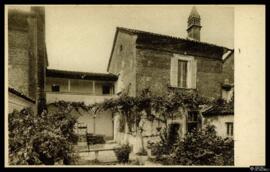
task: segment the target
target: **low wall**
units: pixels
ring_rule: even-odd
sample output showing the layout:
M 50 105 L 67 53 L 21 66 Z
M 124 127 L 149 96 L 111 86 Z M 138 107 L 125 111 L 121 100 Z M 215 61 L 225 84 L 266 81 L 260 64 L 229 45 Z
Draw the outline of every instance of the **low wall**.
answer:
M 148 151 L 147 149 L 148 141 L 151 140 L 151 141 L 156 140 L 160 137 L 156 136 L 143 136 L 143 144 L 140 136 L 136 136 L 129 134 L 118 132 L 115 136 L 114 140 L 119 144 L 128 144 L 132 146 L 133 152 L 133 153 L 137 153 L 141 151 L 142 150 L 142 146 L 144 146 L 144 148 L 147 152 Z

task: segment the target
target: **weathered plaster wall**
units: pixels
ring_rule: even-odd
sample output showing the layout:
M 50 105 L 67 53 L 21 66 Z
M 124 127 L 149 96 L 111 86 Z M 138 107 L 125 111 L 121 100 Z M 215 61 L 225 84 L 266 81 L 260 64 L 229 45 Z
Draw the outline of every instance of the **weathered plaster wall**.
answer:
M 88 113 L 84 112 L 79 115 L 78 120 L 77 122 L 87 126 L 87 131 L 88 133 L 92 133 L 104 135 L 108 139 L 113 139 L 113 126 L 112 113 L 108 111 L 107 112 L 97 113 L 95 119 L 94 118 L 94 114 L 92 113 Z M 76 132 L 79 132 L 77 129 Z
M 100 103 L 104 101 L 106 99 L 110 99 L 116 97 L 113 95 L 109 95 L 99 96 L 84 94 L 74 93 L 76 94 L 71 93 L 67 93 L 51 92 L 47 92 L 46 95 L 47 99 L 47 103 L 52 103 L 58 101 L 65 100 L 63 101 L 80 102 L 84 102 L 85 104 L 89 104 Z
M 60 78 L 46 77 L 46 90 L 47 92 L 51 92 L 52 90 L 52 85 L 55 84 L 60 86 L 60 92 L 68 92 L 68 80 L 64 78 Z
M 9 98 L 8 99 L 8 113 L 10 113 L 14 111 L 14 110 L 18 110 L 19 111 L 23 109 L 24 108 L 28 107 L 33 108 L 31 109 L 35 112 L 34 104 L 35 106 L 35 104 L 20 97 L 11 93 L 8 93 Z
M 234 122 L 234 115 L 232 114 L 230 115 L 220 115 L 210 116 L 204 117 L 203 122 L 203 127 L 205 127 L 205 124 L 210 124 L 215 126 L 217 128 L 215 128 L 217 132 L 217 135 L 224 137 L 227 137 L 227 129 L 226 122 Z
M 79 94 L 89 94 L 100 96 L 104 95 L 103 94 L 103 86 L 104 84 L 108 84 L 112 87 L 110 91 L 111 93 L 112 94 L 113 94 L 113 90 L 114 82 L 110 81 L 94 81 L 90 80 L 74 79 L 63 78 L 53 77 L 47 77 L 46 80 L 46 90 L 47 92 L 51 92 L 52 90 L 52 85 L 55 84 L 59 85 L 60 87 L 60 92 L 69 92 L 74 94 L 78 93 Z M 69 90 L 68 85 L 70 79 L 70 92 Z M 93 91 L 93 88 L 93 82 L 95 82 L 95 87 Z M 94 93 L 95 90 L 95 95 Z
M 116 84 L 116 92 L 118 92 L 122 89 L 124 88 L 125 89 L 129 87 L 129 95 L 134 96 L 136 96 L 136 92 L 135 61 L 135 55 L 136 53 L 135 48 L 135 44 L 136 36 L 121 32 L 118 32 L 117 37 L 116 35 L 116 40 L 112 54 L 111 63 L 108 72 L 112 73 L 116 75 L 120 74 L 118 80 Z
M 223 64 L 223 77 L 224 79 L 228 79 L 229 81 L 229 83 L 234 83 L 234 53 L 226 59 Z
M 72 115 L 77 118 L 77 125 L 78 123 L 81 125 L 86 126 L 87 126 L 87 130 L 82 129 L 78 129 L 76 124 L 75 128 L 75 132 L 81 135 L 85 135 L 85 132 L 98 134 L 100 135 L 104 135 L 106 139 L 113 139 L 113 122 L 112 113 L 108 111 L 103 112 L 95 114 L 91 112 L 87 112 L 81 109 L 79 109 L 79 112 L 74 110 L 74 111 L 71 112 Z M 55 106 L 51 105 L 48 106 L 48 111 L 51 112 L 53 112 L 57 110 Z M 94 115 L 96 116 L 94 120 Z

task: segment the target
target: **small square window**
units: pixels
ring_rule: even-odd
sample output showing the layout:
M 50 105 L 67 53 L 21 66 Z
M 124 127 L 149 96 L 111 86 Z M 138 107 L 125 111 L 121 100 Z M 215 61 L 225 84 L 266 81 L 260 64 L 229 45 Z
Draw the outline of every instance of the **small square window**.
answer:
M 52 92 L 59 92 L 60 90 L 60 86 L 55 84 L 53 84 L 51 88 L 52 88 Z
M 123 45 L 120 45 L 120 53 L 123 49 Z
M 103 90 L 103 94 L 110 94 L 110 87 L 111 89 L 110 85 L 103 85 L 102 90 Z
M 118 49 L 118 53 L 121 53 L 123 50 L 123 45 L 120 45 Z

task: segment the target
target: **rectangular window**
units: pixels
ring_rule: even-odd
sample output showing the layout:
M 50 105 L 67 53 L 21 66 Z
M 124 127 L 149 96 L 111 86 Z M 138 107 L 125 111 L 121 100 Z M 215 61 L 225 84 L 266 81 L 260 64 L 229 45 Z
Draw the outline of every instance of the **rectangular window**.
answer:
M 193 130 L 197 130 L 199 125 L 198 111 L 197 113 L 197 111 L 189 111 L 188 113 L 187 128 L 187 132 L 191 132 Z
M 231 122 L 226 122 L 227 130 L 227 136 L 233 136 L 233 123 Z
M 188 62 L 183 60 L 178 60 L 178 87 L 182 88 L 186 88 L 187 86 L 187 68 L 188 68 L 187 66 Z
M 173 87 L 184 88 L 191 89 L 195 89 L 197 80 L 196 78 L 197 72 L 197 60 L 193 58 L 195 57 L 190 56 L 186 56 L 177 54 L 174 54 L 174 57 L 171 58 L 170 78 L 170 85 Z
M 55 84 L 53 84 L 51 88 L 52 88 L 52 92 L 59 92 L 60 90 L 60 86 Z
M 110 85 L 104 85 L 102 86 L 103 94 L 110 94 L 110 87 L 111 89 Z

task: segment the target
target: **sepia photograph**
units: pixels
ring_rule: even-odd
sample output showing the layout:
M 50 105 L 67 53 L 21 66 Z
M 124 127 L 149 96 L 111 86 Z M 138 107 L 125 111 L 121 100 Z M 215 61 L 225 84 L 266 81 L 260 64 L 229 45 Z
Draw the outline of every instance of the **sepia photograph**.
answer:
M 6 154 L 8 166 L 84 166 L 127 167 L 198 166 L 235 166 L 235 113 L 235 52 L 240 53 L 240 49 L 235 49 L 235 6 L 201 5 L 62 5 L 8 5 L 6 7 L 7 61 L 7 88 L 8 124 Z

